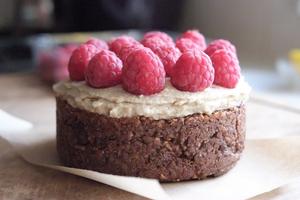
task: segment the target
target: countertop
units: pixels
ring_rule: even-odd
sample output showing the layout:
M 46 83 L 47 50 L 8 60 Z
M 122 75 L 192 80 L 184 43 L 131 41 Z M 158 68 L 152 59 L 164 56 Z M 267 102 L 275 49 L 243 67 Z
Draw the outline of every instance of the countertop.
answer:
M 113 199 L 120 200 L 131 199 L 136 200 L 145 198 L 99 183 L 87 179 L 64 173 L 31 165 L 20 158 L 12 149 L 7 142 L 0 138 L 0 199 L 8 199 L 12 200 L 25 199 L 70 199 L 74 200 L 89 199 Z M 32 74 L 2 74 L 0 77 L 0 108 L 8 112 L 31 122 L 41 130 L 46 129 L 55 123 L 55 100 L 50 85 L 46 85 L 38 79 L 36 75 Z M 257 101 L 255 99 L 249 101 L 247 108 L 247 138 L 257 138 L 300 135 L 300 120 L 299 113 L 272 106 L 265 102 Z M 275 200 L 288 199 L 293 195 L 297 195 L 300 200 L 300 193 L 296 191 L 300 191 L 300 183 L 291 186 L 278 189 L 260 196 L 251 199 L 254 200 L 263 200 L 270 199 Z

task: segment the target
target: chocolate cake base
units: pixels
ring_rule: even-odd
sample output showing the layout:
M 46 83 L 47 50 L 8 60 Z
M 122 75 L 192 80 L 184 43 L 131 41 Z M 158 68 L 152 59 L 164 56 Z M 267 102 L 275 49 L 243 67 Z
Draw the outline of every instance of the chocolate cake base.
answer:
M 60 159 L 67 166 L 97 171 L 110 174 L 141 177 L 154 178 L 164 182 L 197 179 L 222 175 L 232 168 L 239 159 L 244 146 L 245 130 L 245 107 L 241 106 L 215 112 L 210 115 L 204 114 L 194 114 L 189 116 L 157 120 L 141 116 L 128 118 L 113 118 L 73 107 L 60 97 L 57 97 L 57 148 Z

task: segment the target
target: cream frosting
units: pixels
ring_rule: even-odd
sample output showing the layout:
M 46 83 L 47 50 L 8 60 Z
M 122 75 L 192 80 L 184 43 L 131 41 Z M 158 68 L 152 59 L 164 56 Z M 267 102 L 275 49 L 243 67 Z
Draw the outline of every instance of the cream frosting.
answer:
M 210 114 L 215 111 L 238 106 L 245 103 L 249 97 L 251 89 L 245 80 L 242 77 L 236 87 L 232 89 L 225 88 L 215 85 L 200 92 L 186 92 L 180 91 L 173 87 L 167 78 L 165 88 L 162 92 L 150 96 L 134 95 L 124 91 L 120 85 L 108 88 L 100 89 L 93 88 L 87 85 L 84 81 L 80 82 L 65 81 L 55 84 L 53 88 L 57 95 L 61 97 L 74 107 L 80 108 L 88 111 L 106 115 L 112 117 L 118 118 L 125 117 L 142 116 L 151 117 L 155 119 L 165 119 L 190 115 L 196 113 L 203 113 Z

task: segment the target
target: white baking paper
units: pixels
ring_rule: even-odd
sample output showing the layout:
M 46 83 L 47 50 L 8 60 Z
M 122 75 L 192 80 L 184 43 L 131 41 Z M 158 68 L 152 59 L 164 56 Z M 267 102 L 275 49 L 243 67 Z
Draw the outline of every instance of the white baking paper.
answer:
M 199 181 L 190 181 L 175 183 L 168 183 L 160 184 L 157 180 L 113 175 L 100 173 L 94 171 L 71 168 L 62 166 L 58 160 L 55 145 L 55 123 L 52 129 L 46 132 L 40 132 L 36 128 L 31 129 L 31 124 L 25 121 L 12 116 L 0 110 L 0 136 L 7 140 L 22 157 L 30 163 L 62 171 L 84 177 L 127 191 L 152 199 L 191 199 L 212 200 L 218 199 L 227 200 L 243 200 L 274 189 L 291 181 L 296 178 L 300 177 L 300 137 L 294 137 L 274 139 L 250 140 L 246 141 L 246 147 L 241 159 L 235 167 L 226 174 L 220 177 Z

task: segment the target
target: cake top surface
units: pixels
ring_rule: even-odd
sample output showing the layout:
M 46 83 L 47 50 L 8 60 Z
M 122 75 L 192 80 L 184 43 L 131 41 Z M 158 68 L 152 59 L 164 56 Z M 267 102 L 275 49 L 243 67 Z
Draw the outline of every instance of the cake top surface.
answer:
M 119 85 L 113 86 L 115 87 L 104 88 L 100 90 L 89 86 L 83 81 L 76 82 L 72 81 L 66 81 L 55 84 L 54 89 L 58 96 L 64 99 L 73 106 L 92 112 L 107 115 L 115 118 L 141 116 L 151 117 L 155 119 L 181 117 L 196 113 L 204 113 L 209 114 L 215 111 L 229 108 L 243 104 L 248 100 L 251 88 L 242 77 L 235 88 L 230 89 L 215 85 L 212 86 L 200 92 L 187 92 L 178 90 L 172 86 L 169 79 L 166 79 L 166 84 L 164 90 L 159 93 L 147 96 L 143 95 L 136 95 L 128 93 Z
M 68 101 L 71 105 L 85 110 L 118 118 L 122 117 L 145 116 L 157 119 L 187 116 L 196 113 L 211 113 L 218 110 L 239 106 L 249 98 L 250 87 L 242 77 L 236 48 L 230 41 L 222 39 L 215 40 L 207 45 L 204 35 L 197 30 L 187 30 L 174 41 L 168 34 L 158 31 L 147 32 L 140 41 L 126 35 L 113 38 L 107 42 L 95 38 L 87 41 L 74 50 L 69 61 L 68 68 L 70 80 L 59 83 L 53 87 L 57 95 Z
M 174 88 L 181 91 L 196 92 L 203 91 L 215 84 L 227 88 L 234 88 L 237 84 L 241 76 L 240 67 L 236 49 L 234 45 L 228 40 L 220 39 L 215 40 L 207 45 L 205 37 L 197 30 L 187 30 L 178 37 L 175 42 L 167 33 L 157 31 L 147 32 L 139 42 L 132 37 L 125 35 L 114 38 L 107 42 L 95 38 L 91 39 L 77 47 L 72 53 L 68 65 L 68 69 L 70 80 L 75 81 L 84 81 L 91 87 L 101 89 L 121 85 L 126 92 L 137 95 L 152 95 L 163 91 L 166 83 L 166 78 L 170 77 L 170 82 Z

